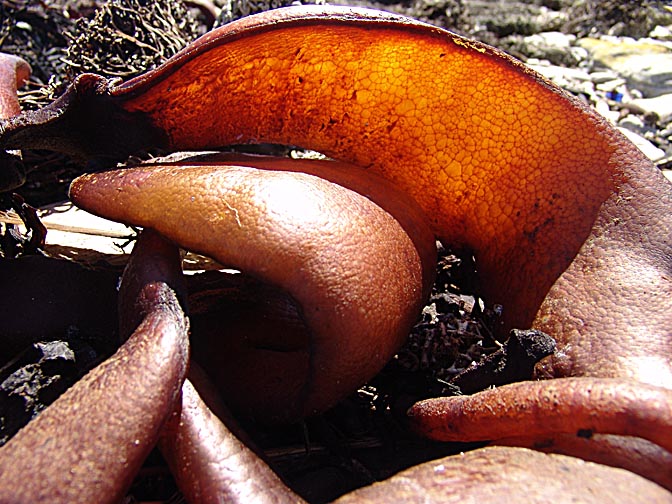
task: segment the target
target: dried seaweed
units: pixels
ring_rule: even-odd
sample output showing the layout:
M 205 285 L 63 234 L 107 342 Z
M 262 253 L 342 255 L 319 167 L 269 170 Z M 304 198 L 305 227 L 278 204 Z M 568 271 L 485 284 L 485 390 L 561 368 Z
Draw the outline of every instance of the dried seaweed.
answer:
M 29 62 L 33 71 L 30 81 L 19 93 L 19 99 L 23 110 L 35 110 L 50 103 L 63 92 L 72 79 L 82 72 L 92 72 L 108 77 L 128 78 L 162 63 L 200 34 L 205 28 L 198 24 L 182 2 L 174 0 L 113 0 L 104 3 L 97 0 L 59 0 L 48 2 L 34 1 L 0 0 L 0 51 L 19 55 Z M 66 198 L 68 185 L 71 179 L 81 173 L 83 167 L 62 156 L 49 153 L 24 151 L 24 164 L 30 175 L 26 183 L 18 192 L 35 206 Z
M 56 2 L 12 1 L 4 0 L 0 2 L 0 51 L 20 56 L 31 64 L 32 74 L 29 84 L 20 92 L 20 101 L 24 109 L 35 109 L 47 104 L 63 90 L 62 79 L 58 77 L 64 73 L 64 64 L 62 60 L 68 42 L 64 34 L 74 27 L 74 21 L 64 4 Z
M 69 35 L 70 41 L 64 60 L 68 67 L 69 74 L 74 75 L 85 72 L 91 72 L 108 77 L 128 78 L 144 72 L 159 65 L 181 49 L 201 33 L 200 27 L 182 2 L 171 0 L 112 0 L 102 6 L 91 20 L 81 19 L 76 23 L 73 35 Z
M 104 3 L 94 0 L 88 2 L 63 0 L 53 2 L 0 0 L 0 50 L 21 56 L 30 63 L 33 73 L 30 82 L 20 93 L 20 101 L 23 109 L 28 110 L 39 108 L 46 105 L 63 92 L 68 83 L 77 75 L 84 72 L 92 72 L 108 77 L 128 78 L 159 65 L 202 33 L 204 29 L 180 0 L 113 0 Z

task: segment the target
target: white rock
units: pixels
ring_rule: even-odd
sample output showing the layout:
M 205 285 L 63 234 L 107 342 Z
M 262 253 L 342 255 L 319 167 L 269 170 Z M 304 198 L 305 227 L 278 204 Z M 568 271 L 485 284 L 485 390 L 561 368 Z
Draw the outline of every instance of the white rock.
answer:
M 665 122 L 672 117 L 672 93 L 667 93 L 651 98 L 634 99 L 630 103 L 635 106 L 640 108 L 645 113 L 655 113 Z
M 665 40 L 672 40 L 672 26 L 666 26 L 658 25 L 649 33 L 649 37 L 656 39 Z
M 570 35 L 555 31 L 543 32 L 524 37 L 524 42 L 529 45 L 541 48 L 545 48 L 568 49 L 576 39 L 575 35 Z
M 582 62 L 588 59 L 590 55 L 588 51 L 584 48 L 576 46 L 571 46 L 569 52 L 572 56 L 577 62 Z
M 672 170 L 662 170 L 663 174 L 666 178 L 672 182 Z
M 577 41 L 577 45 L 589 51 L 595 62 L 607 69 L 614 71 L 627 80 L 630 87 L 639 89 L 650 97 L 672 92 L 672 50 L 666 43 L 649 39 L 637 41 L 631 38 L 625 37 L 618 38 L 605 36 L 600 38 L 584 38 Z
M 616 123 L 620 117 L 620 113 L 618 111 L 612 110 L 606 100 L 601 99 L 596 102 L 595 107 L 596 111 L 605 118 L 612 123 Z
M 560 32 L 553 31 L 549 32 L 541 32 L 523 38 L 520 49 L 528 58 L 536 58 L 548 60 L 555 64 L 564 65 L 572 67 L 584 60 L 588 57 L 587 51 L 581 47 L 577 47 L 572 45 L 576 38 L 574 35 L 568 35 Z
M 617 78 L 615 79 L 600 83 L 596 85 L 596 89 L 601 91 L 608 92 L 613 91 L 622 86 L 626 84 L 626 80 L 622 78 Z
M 639 134 L 643 133 L 645 131 L 646 127 L 643 120 L 639 116 L 631 114 L 629 114 L 618 122 L 618 126 L 622 127 Z
M 596 71 L 589 74 L 592 81 L 597 85 L 612 81 L 620 78 L 618 74 L 610 70 L 602 70 L 600 71 Z
M 655 161 L 661 159 L 665 156 L 665 152 L 657 147 L 640 135 L 626 128 L 621 127 L 617 128 L 646 155 L 650 160 Z
M 566 82 L 571 80 L 591 82 L 591 77 L 586 71 L 576 68 L 570 68 L 558 66 L 540 62 L 536 63 L 528 61 L 527 65 L 547 78 L 557 83 L 557 81 L 562 81 Z
M 635 40 L 636 39 L 628 39 L 639 43 L 647 45 L 654 45 L 665 48 L 669 51 L 672 51 L 672 41 L 662 40 L 655 38 L 646 37 Z

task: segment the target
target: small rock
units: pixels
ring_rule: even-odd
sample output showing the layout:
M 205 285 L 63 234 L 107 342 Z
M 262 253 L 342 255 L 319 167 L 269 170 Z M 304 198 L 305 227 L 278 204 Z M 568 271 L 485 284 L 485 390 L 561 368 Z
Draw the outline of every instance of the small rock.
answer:
M 618 74 L 610 70 L 602 70 L 600 71 L 594 71 L 589 74 L 592 81 L 597 85 L 612 81 L 620 78 Z
M 552 65 L 547 62 L 528 60 L 527 65 L 557 85 L 570 92 L 577 95 L 584 95 L 593 99 L 595 93 L 593 84 L 588 73 L 580 69 Z
M 595 62 L 605 68 L 614 71 L 627 80 L 630 87 L 639 89 L 647 96 L 652 97 L 672 92 L 672 50 L 663 43 L 658 43 L 651 39 L 637 41 L 626 37 L 621 38 L 604 36 L 600 38 L 584 38 L 576 41 L 577 45 L 588 50 Z
M 654 39 L 672 41 L 672 26 L 666 26 L 658 25 L 649 33 L 649 37 Z
M 557 31 L 553 31 L 549 32 L 544 32 L 532 35 L 524 38 L 525 42 L 536 47 L 545 48 L 568 49 L 577 38 L 573 35 L 564 33 Z
M 527 65 L 551 80 L 570 80 L 586 82 L 593 82 L 588 72 L 578 68 L 570 68 L 554 65 L 540 61 L 528 60 Z
M 54 401 L 93 365 L 98 355 L 85 341 L 46 341 L 32 344 L 0 370 L 0 446 L 7 442 L 17 431 Z
M 662 122 L 668 122 L 672 116 L 672 93 L 667 93 L 651 98 L 634 99 L 629 103 L 637 107 L 641 108 L 644 114 L 655 114 L 660 118 Z
M 619 77 L 615 79 L 600 83 L 595 86 L 597 90 L 607 92 L 611 92 L 615 91 L 620 87 L 624 86 L 626 83 L 625 79 Z
M 598 113 L 611 122 L 615 124 L 618 120 L 620 116 L 619 112 L 611 109 L 609 103 L 605 100 L 601 99 L 596 102 L 594 107 Z
M 590 58 L 590 53 L 584 48 L 574 45 L 569 49 L 571 54 L 578 63 L 581 64 Z
M 529 35 L 541 32 L 558 30 L 566 20 L 566 14 L 561 11 L 553 11 L 543 6 L 539 6 L 524 2 L 474 2 L 468 6 L 475 27 L 483 27 L 493 33 L 499 38 L 514 34 Z
M 532 60 L 532 64 L 528 61 L 527 66 L 538 72 L 545 77 L 565 90 L 575 95 L 584 96 L 591 102 L 595 101 L 595 89 L 587 73 L 582 70 L 575 68 L 568 68 L 549 64 L 548 62 Z
M 519 48 L 520 52 L 530 57 L 547 60 L 554 64 L 565 65 L 576 65 L 580 60 L 572 51 L 572 42 L 577 38 L 572 35 L 567 35 L 561 32 L 553 31 L 534 34 L 523 38 Z
M 628 114 L 628 115 L 619 121 L 618 124 L 619 126 L 639 134 L 643 134 L 647 129 L 641 117 L 632 114 Z
M 640 135 L 624 127 L 618 127 L 619 130 L 631 141 L 650 159 L 654 162 L 665 157 L 665 152 L 657 147 Z

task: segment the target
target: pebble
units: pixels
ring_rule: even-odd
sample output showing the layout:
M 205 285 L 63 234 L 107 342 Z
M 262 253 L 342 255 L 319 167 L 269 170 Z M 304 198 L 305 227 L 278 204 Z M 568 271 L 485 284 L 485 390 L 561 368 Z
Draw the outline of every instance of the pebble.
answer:
M 598 83 L 596 83 L 596 89 L 600 91 L 609 92 L 619 91 L 619 89 L 626 85 L 626 80 L 622 78 L 618 77 L 611 80 L 606 81 Z
M 576 37 L 577 36 L 556 31 L 546 31 L 527 36 L 516 42 L 512 42 L 512 47 L 528 58 L 532 58 L 542 60 L 547 60 L 553 64 L 568 67 L 574 67 L 580 62 L 586 59 L 588 55 L 586 50 L 575 45 Z
M 547 59 L 556 62 L 561 62 L 574 63 L 579 60 L 571 57 L 571 53 L 572 43 L 575 41 L 576 37 L 572 35 L 568 35 L 561 32 L 552 31 L 550 32 L 543 32 L 524 37 L 522 42 L 525 47 L 525 51 L 528 56 L 543 59 Z
M 529 36 L 524 38 L 525 42 L 540 47 L 544 47 L 562 49 L 567 49 L 571 47 L 573 42 L 576 40 L 576 36 L 571 34 L 567 34 L 557 31 L 551 31 L 547 32 L 543 32 Z
M 666 26 L 658 25 L 650 32 L 649 37 L 656 39 L 663 40 L 672 41 L 672 25 Z
M 629 103 L 640 108 L 644 114 L 656 114 L 662 122 L 669 122 L 672 118 L 672 92 L 650 98 L 634 99 Z M 670 68 L 670 72 L 672 72 L 672 68 Z
M 501 38 L 511 34 L 530 34 L 556 30 L 560 29 L 566 20 L 566 13 L 559 11 L 555 11 L 546 7 L 538 5 L 528 1 L 522 2 L 500 2 L 488 0 L 482 1 L 469 2 L 468 8 L 470 12 L 470 17 L 476 32 L 486 29 Z M 437 4 L 445 3 L 445 1 L 437 0 Z
M 594 107 L 598 113 L 612 123 L 616 124 L 620 116 L 620 112 L 616 110 L 612 110 L 611 107 L 607 101 L 602 98 L 595 103 Z
M 628 114 L 628 115 L 619 121 L 618 120 L 618 125 L 623 128 L 627 128 L 629 130 L 639 134 L 644 134 L 649 128 L 647 128 L 643 120 L 640 116 L 632 114 Z
M 672 92 L 672 49 L 668 43 L 652 39 L 635 40 L 628 37 L 617 37 L 603 36 L 599 38 L 584 38 L 576 41 L 577 45 L 587 50 L 597 65 L 603 68 L 615 72 L 627 81 L 629 86 L 641 90 L 648 98 Z
M 594 86 L 588 73 L 582 69 L 565 67 L 553 65 L 546 61 L 540 61 L 531 59 L 527 61 L 527 65 L 557 85 L 570 92 L 577 95 L 583 95 L 591 97 L 594 95 Z
M 591 82 L 592 80 L 590 74 L 584 70 L 579 68 L 571 68 L 554 65 L 542 60 L 528 59 L 527 65 L 551 80 L 562 80 L 569 81 L 573 80 L 585 82 Z
M 599 71 L 595 71 L 590 73 L 590 79 L 597 85 L 603 84 L 609 82 L 619 79 L 621 79 L 617 73 L 613 71 L 609 70 L 603 70 Z
M 81 377 L 86 370 L 90 369 L 99 356 L 87 343 L 74 337 L 72 341 L 50 341 L 34 343 L 29 346 L 14 359 L 0 370 L 0 445 L 4 444 L 24 425 L 58 397 L 64 391 Z

